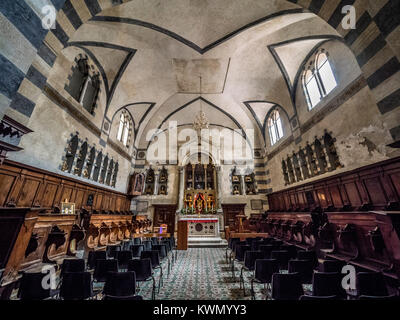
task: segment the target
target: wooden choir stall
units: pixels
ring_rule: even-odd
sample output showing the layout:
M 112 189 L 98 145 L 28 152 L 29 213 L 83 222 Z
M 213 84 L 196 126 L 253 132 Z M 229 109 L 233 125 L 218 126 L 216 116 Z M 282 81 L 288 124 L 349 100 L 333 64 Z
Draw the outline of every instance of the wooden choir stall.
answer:
M 85 257 L 92 250 L 105 250 L 107 245 L 120 243 L 129 239 L 151 233 L 152 221 L 145 216 L 135 216 L 129 211 L 130 203 L 129 197 L 125 194 L 103 188 L 93 186 L 83 182 L 6 160 L 0 168 L 0 299 L 8 299 L 13 289 L 17 286 L 23 272 L 40 272 L 43 266 L 50 264 L 55 266 L 58 271 L 64 259 L 76 255 L 78 251 L 83 251 Z

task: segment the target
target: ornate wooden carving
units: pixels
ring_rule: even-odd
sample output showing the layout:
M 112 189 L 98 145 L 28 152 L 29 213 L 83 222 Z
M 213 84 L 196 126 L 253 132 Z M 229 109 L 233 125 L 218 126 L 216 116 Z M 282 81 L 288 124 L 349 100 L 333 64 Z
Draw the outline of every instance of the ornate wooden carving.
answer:
M 62 201 L 66 199 L 70 202 L 75 203 L 75 207 L 78 212 L 82 209 L 90 210 L 99 210 L 99 209 L 120 211 L 123 210 L 129 210 L 130 204 L 130 200 L 126 194 L 95 186 L 88 183 L 39 169 L 6 160 L 0 168 L 0 206 L 29 207 L 38 206 L 51 212 L 59 213 L 57 209 Z
M 83 241 L 85 238 L 86 233 L 83 227 L 78 226 L 80 225 L 75 224 L 72 226 L 71 235 L 70 233 L 69 243 L 67 251 L 67 255 L 71 256 L 75 256 L 77 250 L 81 241 Z

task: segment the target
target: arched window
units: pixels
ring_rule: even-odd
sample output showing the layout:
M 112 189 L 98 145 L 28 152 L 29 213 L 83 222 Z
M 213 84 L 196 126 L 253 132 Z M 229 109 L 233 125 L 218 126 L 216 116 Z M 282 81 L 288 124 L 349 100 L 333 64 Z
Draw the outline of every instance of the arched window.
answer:
M 121 113 L 117 135 L 117 140 L 121 142 L 126 146 L 128 146 L 130 141 L 130 138 L 133 127 L 132 123 L 131 118 L 125 110 L 124 109 Z
M 283 129 L 281 119 L 278 110 L 274 110 L 271 114 L 268 119 L 268 126 L 271 144 L 272 145 L 273 145 L 283 137 Z
M 96 75 L 91 76 L 89 75 L 86 79 L 84 85 L 83 90 L 82 90 L 79 102 L 88 112 L 93 113 L 93 112 L 96 102 L 100 88 L 100 82 L 99 77 L 100 76 Z
M 89 66 L 88 57 L 80 55 L 75 59 L 76 63 L 72 70 L 72 75 L 68 78 L 70 79 L 69 84 L 65 86 L 66 91 L 89 112 L 93 113 L 94 109 L 100 89 L 100 82 L 99 75 L 94 73 Z
M 306 97 L 309 109 L 310 110 L 316 106 L 320 102 L 322 98 L 329 94 L 337 85 L 337 83 L 331 66 L 329 62 L 327 53 L 323 50 L 322 50 L 316 54 L 316 59 L 310 63 L 309 67 L 303 74 L 303 87 Z

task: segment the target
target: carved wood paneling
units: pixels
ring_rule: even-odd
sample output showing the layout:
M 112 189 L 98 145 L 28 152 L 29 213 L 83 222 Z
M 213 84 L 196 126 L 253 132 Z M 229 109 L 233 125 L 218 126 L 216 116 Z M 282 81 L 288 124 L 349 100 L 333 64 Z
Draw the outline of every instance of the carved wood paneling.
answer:
M 57 206 L 66 199 L 70 202 L 75 202 L 77 211 L 82 208 L 99 210 L 122 211 L 128 211 L 130 206 L 130 201 L 125 194 L 103 188 L 93 186 L 93 185 L 60 175 L 14 162 L 6 160 L 0 168 L 0 206 L 33 207 L 51 208 Z M 88 205 L 87 202 L 89 195 L 94 195 L 94 200 L 93 205 Z

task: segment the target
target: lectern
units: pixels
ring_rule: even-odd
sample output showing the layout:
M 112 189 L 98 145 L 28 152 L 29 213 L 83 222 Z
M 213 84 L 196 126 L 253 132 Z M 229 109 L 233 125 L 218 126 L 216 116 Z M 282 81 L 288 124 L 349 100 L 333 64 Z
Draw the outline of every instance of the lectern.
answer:
M 178 221 L 177 243 L 177 250 L 187 250 L 188 246 L 188 222 L 186 221 Z

